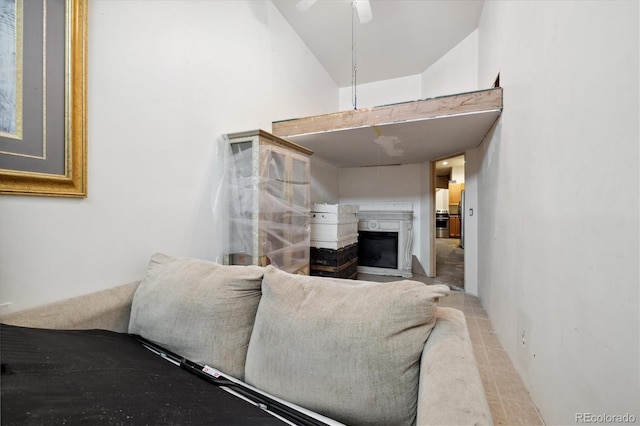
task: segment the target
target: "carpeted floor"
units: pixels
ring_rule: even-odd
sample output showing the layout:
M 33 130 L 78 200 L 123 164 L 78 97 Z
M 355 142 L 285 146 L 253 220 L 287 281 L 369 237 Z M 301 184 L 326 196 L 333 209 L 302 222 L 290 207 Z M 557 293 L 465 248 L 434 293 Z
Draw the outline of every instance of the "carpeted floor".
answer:
M 437 238 L 435 242 L 436 250 L 436 281 L 440 283 L 445 283 L 453 290 L 464 291 L 464 249 L 460 248 L 460 239 Z

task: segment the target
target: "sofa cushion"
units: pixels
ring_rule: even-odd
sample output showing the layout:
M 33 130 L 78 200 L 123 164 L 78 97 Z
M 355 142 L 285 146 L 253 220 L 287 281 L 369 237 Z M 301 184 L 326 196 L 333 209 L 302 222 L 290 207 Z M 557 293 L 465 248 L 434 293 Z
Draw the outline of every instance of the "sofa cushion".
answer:
M 245 377 L 247 382 L 270 393 L 350 425 L 360 424 L 375 425 L 410 425 L 415 422 L 421 353 L 435 321 L 435 299 L 448 293 L 448 287 L 443 285 L 431 286 L 408 280 L 385 283 L 357 281 L 288 274 L 268 266 L 263 280 L 262 295 L 247 355 Z
M 162 254 L 156 254 L 152 257 L 145 275 L 133 298 L 129 332 L 140 335 L 193 361 L 209 365 L 237 378 L 243 379 L 246 353 L 261 293 L 261 284 L 264 268 L 256 266 L 226 266 L 203 260 L 170 257 Z

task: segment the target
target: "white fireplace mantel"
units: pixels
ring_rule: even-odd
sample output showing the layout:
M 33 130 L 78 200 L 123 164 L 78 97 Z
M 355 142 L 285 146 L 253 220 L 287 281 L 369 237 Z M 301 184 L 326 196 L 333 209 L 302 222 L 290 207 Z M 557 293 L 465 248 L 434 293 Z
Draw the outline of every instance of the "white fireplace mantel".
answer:
M 389 268 L 383 268 L 368 266 L 358 266 L 358 272 L 378 275 L 395 276 L 399 276 L 409 278 L 413 277 L 412 270 L 412 228 L 413 212 L 406 210 L 362 210 L 358 212 L 358 231 L 383 232 L 398 232 L 398 240 L 397 269 Z

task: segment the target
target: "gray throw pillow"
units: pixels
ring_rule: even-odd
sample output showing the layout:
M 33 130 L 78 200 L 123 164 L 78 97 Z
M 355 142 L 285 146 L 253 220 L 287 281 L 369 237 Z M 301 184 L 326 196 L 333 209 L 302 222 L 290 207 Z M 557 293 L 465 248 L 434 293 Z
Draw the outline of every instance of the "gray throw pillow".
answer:
M 264 269 L 257 266 L 228 266 L 202 260 L 183 258 L 176 258 L 161 254 L 156 254 L 152 257 L 145 275 L 133 298 L 129 330 L 193 361 L 209 365 L 239 379 L 243 378 L 246 353 L 261 293 L 261 285 Z
M 264 275 L 262 294 L 246 359 L 245 379 L 248 383 L 277 396 L 350 425 L 410 425 L 415 422 L 421 352 L 435 323 L 436 299 L 447 294 L 449 290 L 447 286 L 439 285 L 429 286 L 419 282 L 407 280 L 387 283 L 358 281 L 287 274 L 269 265 Z

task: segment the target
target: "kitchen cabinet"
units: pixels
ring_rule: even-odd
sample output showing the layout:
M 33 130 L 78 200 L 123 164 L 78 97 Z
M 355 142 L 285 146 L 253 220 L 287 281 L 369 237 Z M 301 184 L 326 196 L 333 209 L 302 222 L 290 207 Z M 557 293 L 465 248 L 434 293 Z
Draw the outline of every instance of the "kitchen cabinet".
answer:
M 229 166 L 229 243 L 225 263 L 235 265 L 255 265 L 264 266 L 271 264 L 290 273 L 309 274 L 310 236 L 310 157 L 312 151 L 261 130 L 228 134 L 230 153 Z
M 460 238 L 461 236 L 461 219 L 459 215 L 450 215 L 449 222 L 450 229 L 449 234 L 450 238 Z
M 449 183 L 449 205 L 458 205 L 460 201 L 461 197 L 461 191 L 464 190 L 464 183 Z

